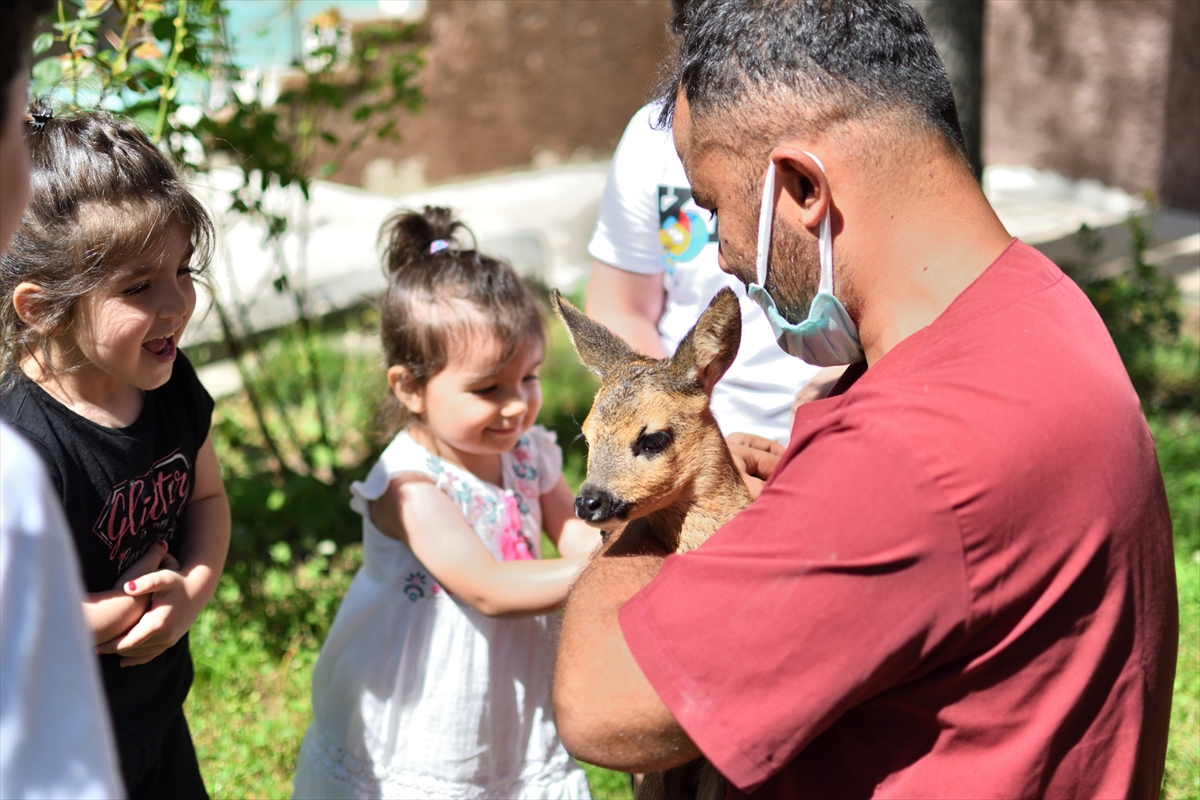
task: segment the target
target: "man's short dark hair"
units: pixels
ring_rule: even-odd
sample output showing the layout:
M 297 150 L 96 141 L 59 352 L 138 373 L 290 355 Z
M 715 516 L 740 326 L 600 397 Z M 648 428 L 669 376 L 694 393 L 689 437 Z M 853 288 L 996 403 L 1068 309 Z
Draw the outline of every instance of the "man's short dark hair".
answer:
M 53 0 L 4 0 L 0 12 L 0 91 L 7 92 L 13 79 L 25 68 L 35 25 L 39 17 L 50 12 Z M 5 121 L 4 117 L 7 112 L 7 102 L 0 103 L 0 126 Z
M 903 0 L 692 0 L 688 6 L 676 72 L 664 83 L 659 125 L 669 124 L 679 90 L 685 94 L 691 114 L 697 118 L 716 113 L 729 114 L 734 121 L 763 120 L 771 115 L 794 115 L 802 107 L 801 120 L 776 120 L 770 127 L 800 124 L 817 133 L 839 122 L 866 120 L 886 114 L 906 118 L 911 124 L 938 132 L 965 157 L 966 149 L 947 73 L 920 14 Z

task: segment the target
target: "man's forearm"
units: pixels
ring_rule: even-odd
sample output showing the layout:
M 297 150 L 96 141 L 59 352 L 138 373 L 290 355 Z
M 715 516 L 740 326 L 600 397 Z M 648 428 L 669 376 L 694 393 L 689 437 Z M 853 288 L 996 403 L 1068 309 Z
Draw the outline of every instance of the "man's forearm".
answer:
M 617 618 L 621 607 L 655 577 L 666 556 L 635 521 L 620 537 L 612 537 L 584 570 L 572 590 L 565 607 L 554 684 L 554 701 L 558 731 L 568 750 L 582 760 L 613 769 L 643 772 L 657 771 L 689 761 L 700 754 L 654 691 L 626 644 Z

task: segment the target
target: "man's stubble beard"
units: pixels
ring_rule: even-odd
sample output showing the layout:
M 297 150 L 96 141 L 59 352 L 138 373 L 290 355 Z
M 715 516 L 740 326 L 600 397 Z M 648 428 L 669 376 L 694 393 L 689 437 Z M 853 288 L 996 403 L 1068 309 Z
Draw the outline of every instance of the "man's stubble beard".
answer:
M 783 317 L 793 324 L 801 322 L 807 318 L 813 300 L 819 290 L 820 268 L 818 241 L 806 233 L 792 230 L 782 221 L 776 220 L 772 230 L 772 250 L 765 287 L 775 300 L 778 310 Z
M 817 240 L 807 234 L 794 231 L 777 219 L 772 227 L 772 244 L 765 287 L 774 300 L 781 315 L 790 322 L 798 323 L 804 320 L 819 287 L 820 267 Z M 726 262 L 744 284 L 756 279 L 756 259 L 754 251 L 726 248 L 723 254 Z

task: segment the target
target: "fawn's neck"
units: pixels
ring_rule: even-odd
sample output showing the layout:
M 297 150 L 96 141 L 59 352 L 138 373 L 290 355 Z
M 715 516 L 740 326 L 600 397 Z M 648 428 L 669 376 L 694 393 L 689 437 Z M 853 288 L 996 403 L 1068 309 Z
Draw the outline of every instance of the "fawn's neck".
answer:
M 646 515 L 646 520 L 651 531 L 660 542 L 674 551 L 681 552 L 694 549 L 751 502 L 752 498 L 735 466 L 731 455 L 721 438 L 719 450 L 720 457 L 708 460 L 690 483 L 689 490 L 681 493 L 675 503 Z

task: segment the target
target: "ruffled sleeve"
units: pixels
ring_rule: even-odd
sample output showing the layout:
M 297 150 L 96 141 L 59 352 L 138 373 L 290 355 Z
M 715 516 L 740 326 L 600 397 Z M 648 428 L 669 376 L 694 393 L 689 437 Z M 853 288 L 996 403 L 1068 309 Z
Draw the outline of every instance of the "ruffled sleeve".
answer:
M 387 468 L 382 460 L 377 462 L 363 481 L 356 481 L 351 484 L 350 490 L 352 495 L 350 504 L 352 509 L 364 517 L 369 517 L 369 502 L 380 498 L 386 491 L 390 481 L 390 476 Z
M 551 490 L 562 474 L 563 464 L 563 456 L 561 448 L 557 444 L 556 434 L 539 425 L 534 425 L 527 433 L 537 469 L 537 491 L 539 495 L 544 494 Z
M 435 469 L 436 460 L 402 431 L 385 450 L 366 477 L 351 484 L 351 508 L 369 519 L 369 503 L 382 497 L 394 476 L 403 473 L 415 473 L 427 475 L 441 489 L 446 490 L 447 477 L 444 470 Z

